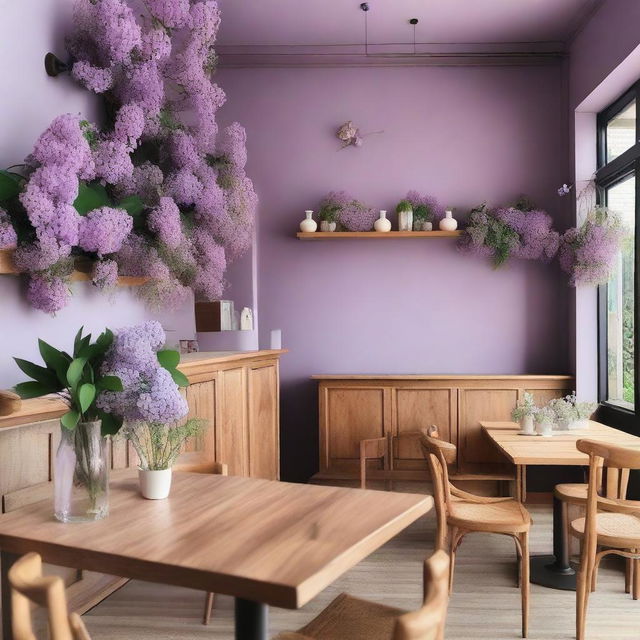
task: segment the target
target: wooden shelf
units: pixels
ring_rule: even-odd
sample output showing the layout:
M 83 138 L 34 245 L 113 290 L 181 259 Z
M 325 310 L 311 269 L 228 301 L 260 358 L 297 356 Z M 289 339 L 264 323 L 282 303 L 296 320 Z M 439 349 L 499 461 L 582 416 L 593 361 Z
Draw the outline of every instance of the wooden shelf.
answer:
M 441 231 L 412 231 L 408 232 L 404 231 L 376 232 L 375 231 L 365 232 L 297 232 L 297 238 L 303 240 L 342 239 L 373 238 L 380 239 L 417 238 L 435 238 L 458 237 L 463 233 L 459 230 L 453 231 Z
M 15 249 L 0 249 L 0 274 L 9 275 L 17 275 L 21 273 L 16 267 L 13 260 Z M 77 265 L 82 268 L 74 271 L 71 277 L 71 281 L 91 281 L 91 275 L 87 267 L 87 263 L 79 260 Z M 118 283 L 119 286 L 138 286 L 146 283 L 149 279 L 145 277 L 123 276 L 119 276 Z

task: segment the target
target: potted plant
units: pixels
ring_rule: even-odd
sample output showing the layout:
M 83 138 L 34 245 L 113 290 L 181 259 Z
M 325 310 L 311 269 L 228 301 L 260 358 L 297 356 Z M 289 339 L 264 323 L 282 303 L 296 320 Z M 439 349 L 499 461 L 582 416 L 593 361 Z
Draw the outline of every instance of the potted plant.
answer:
M 54 512 L 57 519 L 63 522 L 77 522 L 101 519 L 108 514 L 108 456 L 106 436 L 117 432 L 122 423 L 121 416 L 99 406 L 98 397 L 103 391 L 123 392 L 123 385 L 120 377 L 104 371 L 103 364 L 115 337 L 108 328 L 93 343 L 91 334 L 84 336 L 82 327 L 75 337 L 72 354 L 56 349 L 42 340 L 37 341 L 45 367 L 16 357 L 17 366 L 33 380 L 16 384 L 15 391 L 21 398 L 28 399 L 56 393 L 68 406 L 68 410 L 61 418 L 61 436 L 54 462 Z
M 537 411 L 537 407 L 532 394 L 528 392 L 524 392 L 523 399 L 519 402 L 513 410 L 511 415 L 513 420 L 520 423 L 521 433 L 523 435 L 533 435 L 535 432 L 534 421 L 534 417 Z
M 182 424 L 175 424 L 171 425 L 156 421 L 127 423 L 123 429 L 123 434 L 132 444 L 140 460 L 138 473 L 141 495 L 147 499 L 163 499 L 169 496 L 172 477 L 172 466 L 180 453 L 183 445 L 188 438 L 198 435 L 204 426 L 204 421 L 193 417 Z
M 552 435 L 555 418 L 555 413 L 553 409 L 547 405 L 544 407 L 537 410 L 534 417 L 536 424 L 536 432 L 541 436 L 547 437 Z
M 398 227 L 399 231 L 413 231 L 413 208 L 411 202 L 405 199 L 400 201 L 396 207 L 396 212 L 398 215 Z
M 567 397 L 552 399 L 547 406 L 552 409 L 555 415 L 555 422 L 559 430 L 567 430 L 569 426 L 576 418 L 575 405 L 571 400 L 571 396 L 565 396 Z
M 419 204 L 413 208 L 413 231 L 431 231 L 433 227 L 433 213 L 426 204 Z
M 321 207 L 318 213 L 318 216 L 320 220 L 320 230 L 324 232 L 334 232 L 336 229 L 340 207 L 337 204 L 329 202 L 325 202 Z

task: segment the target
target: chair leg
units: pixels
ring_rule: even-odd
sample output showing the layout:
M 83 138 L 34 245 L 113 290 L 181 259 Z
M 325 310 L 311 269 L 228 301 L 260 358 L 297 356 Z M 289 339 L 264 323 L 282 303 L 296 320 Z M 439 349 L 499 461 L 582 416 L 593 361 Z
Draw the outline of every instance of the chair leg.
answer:
M 636 559 L 632 560 L 633 568 L 632 594 L 633 600 L 638 600 L 640 593 L 640 561 Z
M 454 567 L 455 563 L 457 542 L 458 531 L 456 527 L 451 527 L 449 530 L 449 544 L 450 548 L 449 553 L 450 557 L 449 578 L 449 594 L 451 594 L 453 587 Z
M 521 545 L 520 541 L 518 536 L 518 538 L 514 538 L 516 545 L 516 553 L 517 557 L 516 568 L 517 573 L 516 578 L 516 582 L 515 587 L 520 589 L 522 576 L 521 574 L 522 562 L 521 563 L 522 556 L 521 549 Z
M 625 593 L 630 595 L 631 591 L 631 587 L 633 572 L 633 561 L 629 558 L 625 558 Z
M 530 569 L 529 562 L 529 534 L 526 532 L 519 536 L 521 548 L 520 561 L 520 582 L 522 605 L 522 637 L 527 639 L 528 631 L 529 609 L 530 583 L 530 578 L 529 573 Z
M 586 617 L 590 587 L 590 571 L 589 567 L 590 563 L 583 548 L 581 552 L 581 561 L 577 577 L 576 602 L 576 640 L 585 640 Z M 584 543 L 580 546 L 584 547 Z
M 215 598 L 215 594 L 211 592 L 207 592 L 206 594 L 204 611 L 203 618 L 203 625 L 208 625 L 210 621 L 211 616 Z

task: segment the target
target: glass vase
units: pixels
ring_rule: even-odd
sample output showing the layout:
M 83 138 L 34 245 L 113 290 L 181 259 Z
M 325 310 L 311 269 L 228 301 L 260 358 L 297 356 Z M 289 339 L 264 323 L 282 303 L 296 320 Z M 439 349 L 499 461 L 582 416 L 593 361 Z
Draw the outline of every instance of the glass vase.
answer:
M 84 522 L 98 520 L 108 515 L 109 506 L 108 495 L 108 473 L 109 469 L 107 439 L 101 435 L 101 420 L 92 422 L 81 422 L 72 430 L 61 427 L 61 440 L 56 454 L 54 468 L 54 510 L 56 519 L 63 522 Z

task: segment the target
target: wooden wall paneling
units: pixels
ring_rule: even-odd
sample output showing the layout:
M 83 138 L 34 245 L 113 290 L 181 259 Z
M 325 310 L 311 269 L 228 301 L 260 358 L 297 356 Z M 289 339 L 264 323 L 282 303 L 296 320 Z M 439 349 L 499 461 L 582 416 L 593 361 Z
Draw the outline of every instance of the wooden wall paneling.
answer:
M 377 388 L 350 386 L 352 387 L 333 387 L 328 390 L 327 399 L 327 407 L 328 421 L 331 426 L 329 433 L 329 469 L 334 470 L 357 470 L 359 462 L 359 442 L 364 439 L 382 437 L 386 435 L 388 422 L 385 422 L 385 411 L 388 420 L 388 411 L 385 407 L 385 390 L 382 386 Z M 372 460 L 371 468 L 382 469 L 382 462 Z
M 219 371 L 219 388 L 217 397 L 215 422 L 220 427 L 215 430 L 216 437 L 215 444 L 218 460 L 228 465 L 230 475 L 248 475 L 248 463 L 247 409 L 246 390 L 246 367 L 240 366 Z
M 459 396 L 458 466 L 461 473 L 472 473 L 482 471 L 490 471 L 492 466 L 496 469 L 506 464 L 506 460 L 487 439 L 479 424 L 480 420 L 505 421 L 510 420 L 511 411 L 516 404 L 518 396 L 517 388 L 471 388 L 460 389 Z
M 205 421 L 204 430 L 199 436 L 189 439 L 184 448 L 185 452 L 199 452 L 203 460 L 216 460 L 215 436 L 216 424 L 215 406 L 216 402 L 216 378 L 209 380 L 192 384 L 186 388 L 185 393 L 189 408 L 187 419 L 199 418 Z
M 264 366 L 255 367 L 251 366 L 247 368 L 248 384 L 249 458 L 249 477 L 263 478 L 272 480 L 279 479 L 279 429 L 277 417 L 278 392 L 277 394 L 278 373 L 276 364 L 268 364 Z
M 424 427 L 428 427 L 434 424 L 438 426 L 442 438 L 455 444 L 457 425 L 456 415 L 457 389 L 439 387 L 429 388 L 422 386 L 402 386 L 395 389 L 395 408 L 397 417 L 394 435 L 401 436 L 405 433 L 418 431 Z M 394 440 L 393 465 L 395 469 L 425 469 L 424 459 L 418 439 L 400 437 Z
M 561 388 L 531 389 L 529 388 L 521 390 L 521 397 L 525 391 L 532 394 L 535 402 L 538 406 L 542 406 L 546 404 L 551 400 L 556 398 L 560 398 L 571 393 L 572 389 Z

